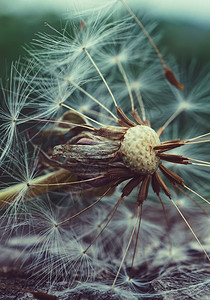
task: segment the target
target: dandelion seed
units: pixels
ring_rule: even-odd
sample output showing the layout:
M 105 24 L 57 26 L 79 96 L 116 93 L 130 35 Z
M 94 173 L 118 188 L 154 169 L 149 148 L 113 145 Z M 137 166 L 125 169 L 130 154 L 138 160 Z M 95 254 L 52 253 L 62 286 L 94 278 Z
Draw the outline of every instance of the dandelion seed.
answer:
M 38 154 L 33 151 L 30 158 L 27 145 L 24 141 L 22 145 L 19 140 L 19 144 L 16 143 L 17 150 L 12 152 L 10 150 L 9 160 L 2 165 L 2 169 L 5 176 L 10 176 L 10 186 L 6 187 L 3 191 L 3 195 L 1 195 L 1 206 L 6 207 L 5 215 L 2 219 L 7 218 L 8 224 L 10 226 L 15 225 L 20 214 L 22 209 L 24 213 L 25 205 L 25 198 L 27 198 L 31 192 L 30 189 L 30 182 L 36 177 L 37 173 Z
M 28 65 L 24 68 L 20 66 L 20 62 L 12 63 L 11 70 L 9 86 L 4 90 L 2 86 L 4 101 L 3 103 L 4 107 L 0 111 L 0 140 L 1 138 L 0 147 L 0 164 L 7 155 L 12 147 L 13 147 L 18 140 L 18 133 L 17 126 L 26 121 L 18 119 L 24 117 L 24 109 L 30 106 L 30 98 L 31 94 L 34 89 L 32 84 L 34 80 L 34 75 L 29 82 L 25 79 L 29 72 L 30 74 L 33 64 Z M 6 92 L 8 88 L 8 93 Z

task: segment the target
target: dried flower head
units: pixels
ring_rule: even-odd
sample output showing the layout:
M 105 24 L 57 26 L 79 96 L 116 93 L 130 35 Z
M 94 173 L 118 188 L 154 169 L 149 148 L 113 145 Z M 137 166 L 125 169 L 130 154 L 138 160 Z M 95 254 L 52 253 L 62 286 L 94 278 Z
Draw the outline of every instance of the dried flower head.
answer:
M 18 110 L 13 121 L 15 127 L 22 123 L 37 124 L 28 129 L 27 136 L 30 147 L 36 150 L 39 156 L 39 162 L 29 164 L 27 155 L 27 181 L 0 190 L 0 203 L 6 210 L 6 215 L 15 207 L 15 214 L 21 214 L 25 216 L 24 226 L 32 226 L 35 238 L 34 246 L 25 247 L 35 258 L 35 262 L 29 269 L 42 276 L 42 266 L 47 265 L 47 272 L 54 283 L 62 277 L 71 282 L 93 280 L 99 275 L 112 279 L 112 287 L 118 295 L 120 285 L 126 285 L 127 291 L 133 291 L 135 286 L 142 286 L 133 271 L 145 262 L 155 260 L 151 264 L 154 270 L 161 264 L 167 264 L 163 257 L 166 251 L 158 237 L 162 231 L 159 221 L 161 209 L 165 219 L 169 243 L 171 249 L 170 222 L 168 215 L 167 200 L 174 207 L 189 229 L 206 257 L 210 261 L 206 245 L 202 242 L 179 206 L 183 197 L 201 209 L 202 213 L 208 215 L 206 208 L 195 198 L 200 198 L 205 205 L 210 202 L 189 184 L 186 175 L 191 174 L 194 180 L 208 181 L 207 176 L 210 164 L 207 160 L 208 150 L 197 148 L 209 142 L 209 132 L 203 132 L 206 121 L 197 127 L 198 132 L 192 137 L 191 132 L 182 119 L 183 114 L 192 113 L 194 118 L 199 112 L 198 106 L 189 106 L 188 99 L 196 94 L 196 87 L 187 97 L 184 85 L 167 65 L 149 32 L 152 26 L 147 31 L 142 23 L 124 1 L 120 0 L 130 17 L 119 22 L 113 21 L 107 25 L 107 18 L 100 22 L 102 12 L 90 23 L 83 18 L 72 36 L 67 35 L 66 30 L 58 36 L 39 35 L 39 39 L 33 43 L 42 50 L 31 52 L 34 62 L 35 75 L 26 76 L 23 82 L 28 84 L 19 100 L 14 92 Z M 1 157 L 3 169 L 13 143 L 10 134 L 8 140 L 9 146 L 3 144 L 7 142 L 7 136 L 3 138 Z M 187 249 L 181 250 L 179 242 L 172 260 L 177 263 L 187 258 Z M 140 238 L 144 241 L 141 249 L 138 244 L 142 219 L 146 223 L 145 236 Z M 148 239 L 151 243 L 145 241 L 151 228 L 151 219 L 158 233 Z M 28 106 L 35 109 L 33 115 L 20 114 L 20 110 Z M 138 56 L 138 42 L 143 43 L 142 49 L 148 49 L 148 55 Z M 172 91 L 178 101 L 178 105 L 170 104 L 169 95 Z M 210 89 L 206 88 L 204 96 L 198 88 L 199 97 L 205 102 Z M 36 98 L 27 105 L 27 99 L 32 90 Z M 172 125 L 175 120 L 182 125 L 182 132 Z M 47 204 L 40 199 L 44 193 L 48 193 Z M 126 255 L 131 265 L 129 269 L 125 267 Z M 157 247 L 161 248 L 157 255 L 158 261 L 154 259 Z M 146 38 L 139 37 L 139 26 Z M 140 252 L 143 247 L 146 254 L 143 259 Z M 173 231 L 173 238 L 183 230 Z M 193 156 L 193 149 L 195 153 L 202 152 L 202 156 Z M 54 270 L 62 271 L 59 276 L 53 274 Z M 19 213 L 20 200 L 25 203 Z M 145 76 L 138 64 L 146 69 Z M 143 204 L 149 209 L 143 214 Z M 18 170 L 20 161 L 17 156 L 16 164 Z M 125 197 L 128 205 L 122 208 Z M 85 199 L 85 207 L 78 198 Z M 112 254 L 107 255 L 113 243 Z M 156 54 L 156 59 L 151 53 L 152 48 Z M 160 202 L 160 210 L 156 203 L 156 199 Z M 146 200 L 151 199 L 151 208 Z M 173 213 L 169 214 L 171 219 L 175 218 Z M 134 202 L 132 197 L 137 190 Z M 96 290 L 93 284 L 89 289 Z M 14 101 L 11 94 L 11 106 Z M 150 101 L 154 96 L 158 99 Z M 156 81 L 153 85 L 153 77 Z

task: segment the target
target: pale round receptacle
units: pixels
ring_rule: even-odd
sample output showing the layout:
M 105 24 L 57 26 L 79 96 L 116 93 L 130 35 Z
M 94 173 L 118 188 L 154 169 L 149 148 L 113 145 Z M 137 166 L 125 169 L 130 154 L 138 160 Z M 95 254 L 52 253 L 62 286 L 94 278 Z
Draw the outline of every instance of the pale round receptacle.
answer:
M 158 156 L 156 155 L 157 151 L 153 149 L 155 146 L 160 145 L 160 141 L 159 137 L 155 131 L 151 128 L 147 126 L 141 125 L 136 126 L 128 129 L 125 135 L 121 145 L 121 149 L 122 157 L 124 164 L 132 170 L 138 173 L 143 174 L 153 174 L 159 166 L 160 160 Z

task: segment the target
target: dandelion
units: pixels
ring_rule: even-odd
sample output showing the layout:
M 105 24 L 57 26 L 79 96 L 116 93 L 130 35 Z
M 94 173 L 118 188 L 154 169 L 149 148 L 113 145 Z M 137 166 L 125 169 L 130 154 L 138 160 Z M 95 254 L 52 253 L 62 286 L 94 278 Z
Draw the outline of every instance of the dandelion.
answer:
M 10 155 L 8 160 L 2 166 L 1 170 L 5 177 L 7 176 L 10 182 L 11 186 L 14 186 L 12 198 L 7 182 L 7 187 L 3 191 L 1 205 L 6 208 L 5 215 L 10 226 L 16 226 L 17 219 L 20 212 L 25 210 L 25 198 L 27 193 L 29 193 L 29 182 L 33 181 L 37 174 L 37 169 L 38 157 L 36 152 L 34 150 L 30 159 L 29 155 L 29 151 L 26 143 L 24 142 L 15 145 L 19 151 L 18 156 L 16 151 L 12 152 L 10 150 Z
M 185 74 L 181 73 L 180 79 L 183 83 L 185 87 L 185 91 L 181 92 L 178 90 L 172 89 L 173 100 L 169 103 L 165 103 L 166 108 L 173 112 L 175 118 L 179 118 L 184 126 L 185 122 L 188 124 L 196 125 L 197 128 L 201 128 L 203 130 L 208 130 L 209 128 L 207 120 L 208 116 L 209 106 L 209 101 L 208 97 L 209 93 L 209 71 L 208 73 L 209 65 L 206 66 L 201 70 L 194 60 L 193 60 L 187 68 Z
M 74 231 L 74 226 L 56 226 L 60 221 L 59 216 L 63 217 L 65 214 L 60 207 L 56 206 L 52 207 L 52 203 L 49 198 L 47 201 L 40 200 L 30 204 L 28 208 L 30 219 L 30 225 L 34 238 L 33 244 L 25 246 L 24 253 L 25 259 L 24 264 L 27 265 L 27 260 L 33 260 L 33 264 L 27 268 L 27 272 L 30 274 L 33 269 L 33 275 L 42 282 L 44 279 L 50 281 L 52 285 L 60 280 L 74 282 L 77 278 L 78 271 L 80 272 L 82 281 L 91 277 L 94 277 L 94 270 L 91 261 L 95 259 L 90 256 L 83 253 L 84 245 L 82 248 L 82 242 L 79 242 Z M 95 261 L 95 268 L 97 264 Z
M 0 111 L 0 140 L 1 138 L 0 147 L 0 165 L 1 163 L 18 140 L 18 133 L 17 126 L 26 122 L 27 121 L 26 116 L 24 113 L 25 108 L 30 106 L 31 102 L 30 96 L 34 89 L 32 85 L 33 80 L 35 75 L 32 76 L 30 81 L 27 81 L 26 78 L 31 71 L 33 64 L 29 64 L 27 67 L 19 66 L 21 62 L 17 62 L 12 64 L 9 84 L 7 88 L 2 89 L 4 101 L 3 102 L 4 107 Z
M 0 201 L 10 207 L 5 211 L 16 216 L 8 227 L 18 224 L 18 209 L 21 202 L 25 205 L 22 213 L 31 229 L 31 233 L 35 238 L 34 242 L 25 248 L 25 264 L 32 258 L 33 263 L 28 270 L 34 270 L 35 275 L 48 279 L 54 286 L 61 280 L 71 282 L 70 293 L 85 291 L 97 299 L 96 289 L 100 289 L 102 295 L 109 295 L 123 299 L 122 290 L 131 300 L 140 297 L 145 286 L 153 287 L 153 296 L 159 296 L 160 291 L 166 294 L 158 285 L 174 263 L 180 265 L 190 259 L 189 250 L 186 246 L 186 240 L 191 244 L 189 236 L 184 234 L 186 226 L 197 243 L 199 251 L 210 261 L 206 244 L 191 224 L 195 216 L 195 207 L 207 217 L 209 156 L 205 146 L 210 140 L 204 121 L 202 125 L 200 121 L 205 110 L 193 102 L 195 94 L 207 109 L 208 89 L 205 81 L 199 89 L 195 84 L 191 90 L 167 65 L 150 33 L 152 26 L 147 30 L 131 9 L 121 0 L 130 17 L 118 22 L 113 21 L 109 23 L 97 13 L 96 17 L 74 26 L 74 36 L 69 36 L 66 30 L 55 37 L 40 34 L 34 45 L 40 47 L 39 51 L 32 49 L 31 54 L 36 63 L 35 76 L 26 76 L 36 96 L 32 103 L 36 110 L 31 117 L 17 115 L 15 119 L 25 123 L 30 122 L 39 124 L 30 129 L 28 136 L 30 146 L 37 152 L 36 156 L 32 155 L 32 170 L 29 170 L 28 158 L 25 153 L 23 164 L 11 154 L 11 142 L 5 137 L 1 149 L 7 143 L 6 150 L 12 161 L 16 162 L 15 167 L 11 164 L 8 170 L 15 170 L 15 183 L 0 191 Z M 184 112 L 201 124 L 196 130 L 182 125 Z M 185 226 L 178 224 L 171 227 L 178 214 Z M 39 199 L 45 192 L 48 196 L 46 203 Z M 27 107 L 27 98 L 23 92 L 24 103 L 21 107 Z M 143 280 L 145 273 L 149 279 L 145 285 Z M 174 102 L 169 101 L 168 94 L 175 98 Z M 148 48 L 149 55 L 141 55 Z M 104 285 L 97 282 L 105 278 Z M 150 54 L 153 50 L 156 54 L 157 58 Z M 21 171 L 21 176 L 17 177 L 17 170 Z

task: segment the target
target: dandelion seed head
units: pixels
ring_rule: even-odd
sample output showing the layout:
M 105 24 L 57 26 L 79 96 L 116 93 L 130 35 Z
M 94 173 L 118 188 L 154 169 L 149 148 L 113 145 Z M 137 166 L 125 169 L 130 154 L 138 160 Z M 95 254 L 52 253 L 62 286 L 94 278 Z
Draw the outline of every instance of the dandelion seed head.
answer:
M 177 201 L 176 201 L 180 208 L 188 211 L 189 213 L 190 207 L 193 211 L 195 208 L 192 204 L 191 201 L 188 201 L 190 200 L 185 198 L 187 197 L 181 196 L 179 197 L 178 197 Z
M 208 250 L 210 247 L 210 237 L 209 233 L 210 221 L 209 215 L 202 215 L 201 213 L 194 215 L 194 219 L 195 221 L 196 227 L 200 236 L 202 240 L 205 244 Z M 194 247 L 196 246 L 197 248 L 197 245 L 194 245 Z M 208 208 L 206 207 L 205 207 L 206 209 Z
M 123 155 L 123 159 L 124 163 L 132 169 L 141 174 L 153 174 L 157 168 L 160 162 L 159 158 L 156 155 L 156 153 L 153 147 L 157 146 L 161 143 L 157 134 L 154 130 L 147 126 L 141 126 L 139 125 L 132 128 L 128 129 L 124 137 L 123 141 L 121 145 L 121 151 Z
M 146 297 L 166 297 L 171 294 L 170 285 L 174 287 L 166 270 L 172 266 L 171 273 L 177 270 L 177 274 L 185 274 L 179 267 L 185 264 L 191 266 L 192 258 L 201 254 L 191 240 L 192 232 L 207 258 L 209 221 L 202 219 L 203 228 L 196 216 L 197 207 L 207 216 L 207 200 L 186 186 L 198 188 L 199 193 L 209 195 L 208 173 L 209 163 L 209 152 L 207 147 L 201 147 L 197 138 L 208 125 L 207 119 L 209 104 L 209 76 L 190 82 L 181 79 L 183 75 L 176 68 L 174 74 L 185 87 L 184 91 L 177 90 L 164 79 L 165 59 L 156 46 L 156 32 L 151 47 L 149 35 L 156 27 L 152 22 L 145 29 L 131 11 L 131 17 L 120 17 L 117 21 L 108 2 L 102 2 L 109 10 L 100 11 L 96 9 L 88 15 L 82 13 L 74 25 L 67 24 L 60 32 L 52 27 L 53 35 L 39 34 L 29 51 L 34 62 L 32 74 L 26 65 L 19 73 L 13 66 L 10 90 L 6 99 L 5 109 L 0 112 L 1 128 L 0 156 L 2 176 L 11 178 L 12 183 L 2 184 L 3 189 L 0 194 L 6 206 L 2 224 L 8 222 L 8 237 L 12 237 L 12 231 L 17 233 L 16 240 L 10 240 L 9 246 L 15 246 L 22 241 L 23 263 L 41 282 L 49 281 L 52 288 L 66 283 L 70 297 L 76 297 L 77 293 L 95 299 L 140 299 Z M 24 133 L 18 134 L 19 124 L 35 122 L 29 145 L 37 154 L 28 155 L 29 148 L 21 138 Z M 205 201 L 206 207 L 193 199 L 198 196 Z M 34 111 L 32 116 L 24 115 L 28 108 Z M 185 223 L 181 223 L 177 217 L 177 210 Z M 209 133 L 202 142 L 209 142 Z M 196 236 L 197 232 L 201 234 L 201 243 Z M 186 234 L 184 225 L 191 229 Z M 198 133 L 188 130 L 196 127 Z M 194 233 L 193 228 L 197 221 L 198 225 Z M 116 1 L 126 6 L 125 1 Z M 174 213 L 171 208 L 172 204 L 176 209 Z M 150 128 L 150 120 L 155 129 Z M 15 143 L 20 138 L 20 145 Z M 160 282 L 164 288 L 162 292 Z M 31 93 L 34 98 L 30 100 Z
M 32 183 L 37 174 L 38 166 L 38 153 L 35 151 L 29 153 L 28 144 L 24 141 L 19 140 L 16 144 L 16 149 L 10 150 L 7 160 L 3 163 L 0 169 L 4 175 L 8 177 L 10 182 L 5 184 L 6 183 L 1 182 L 1 186 L 5 188 L 6 195 L 4 200 L 5 204 L 4 203 L 5 208 L 6 208 L 2 217 L 2 222 L 6 222 L 9 229 L 12 233 L 12 224 L 14 224 L 14 229 L 18 223 L 18 219 L 23 220 L 26 218 L 28 212 L 27 209 L 27 205 L 25 201 L 25 197 L 30 194 L 31 190 L 30 184 Z M 12 187 L 15 183 L 19 189 L 12 189 Z M 10 188 L 11 192 L 9 194 Z
M 185 120 L 186 124 L 196 124 L 197 128 L 203 127 L 208 129 L 206 122 L 207 120 L 206 115 L 210 108 L 209 105 L 209 95 L 210 91 L 208 81 L 209 83 L 209 67 L 208 65 L 201 70 L 198 64 L 193 60 L 187 68 L 185 72 L 179 72 L 177 69 L 177 73 L 180 74 L 180 81 L 184 83 L 185 87 L 185 91 L 183 92 L 177 90 L 170 86 L 170 95 L 172 91 L 173 97 L 171 101 L 165 103 L 167 111 L 169 109 L 173 112 L 179 111 L 179 117 Z
M 26 107 L 30 106 L 30 96 L 33 90 L 32 84 L 35 78 L 32 75 L 30 82 L 26 79 L 29 73 L 31 72 L 32 64 L 30 64 L 24 68 L 21 66 L 19 61 L 16 62 L 12 64 L 11 68 L 11 72 L 8 86 L 4 89 L 1 85 L 4 100 L 3 105 L 0 109 L 0 165 L 4 158 L 6 158 L 11 149 L 15 144 L 18 140 L 18 125 L 22 124 L 26 122 L 23 118 L 24 114 L 23 112 Z
M 151 258 L 154 259 L 153 264 L 153 266 L 168 265 L 171 263 L 180 263 L 190 261 L 191 258 L 190 258 L 186 248 L 185 249 L 184 245 L 180 246 L 176 245 L 173 245 L 173 248 L 169 254 L 169 247 L 164 247 L 164 246 L 157 251 L 155 257 Z
M 88 105 L 87 104 L 83 104 L 83 106 L 82 104 L 79 110 L 80 112 L 84 113 L 88 113 L 89 109 L 90 109 Z
M 185 266 L 170 266 L 163 272 L 158 280 L 153 282 L 153 286 L 158 294 L 164 295 L 164 299 L 168 299 L 170 297 L 171 299 L 182 298 L 193 298 L 197 299 L 201 298 L 204 299 L 208 299 L 209 291 L 209 273 L 208 268 L 206 264 L 199 263 L 198 265 L 193 262 Z
M 178 108 L 178 109 L 182 110 L 186 110 L 191 108 L 190 107 L 189 103 L 185 100 L 183 100 L 180 104 Z

